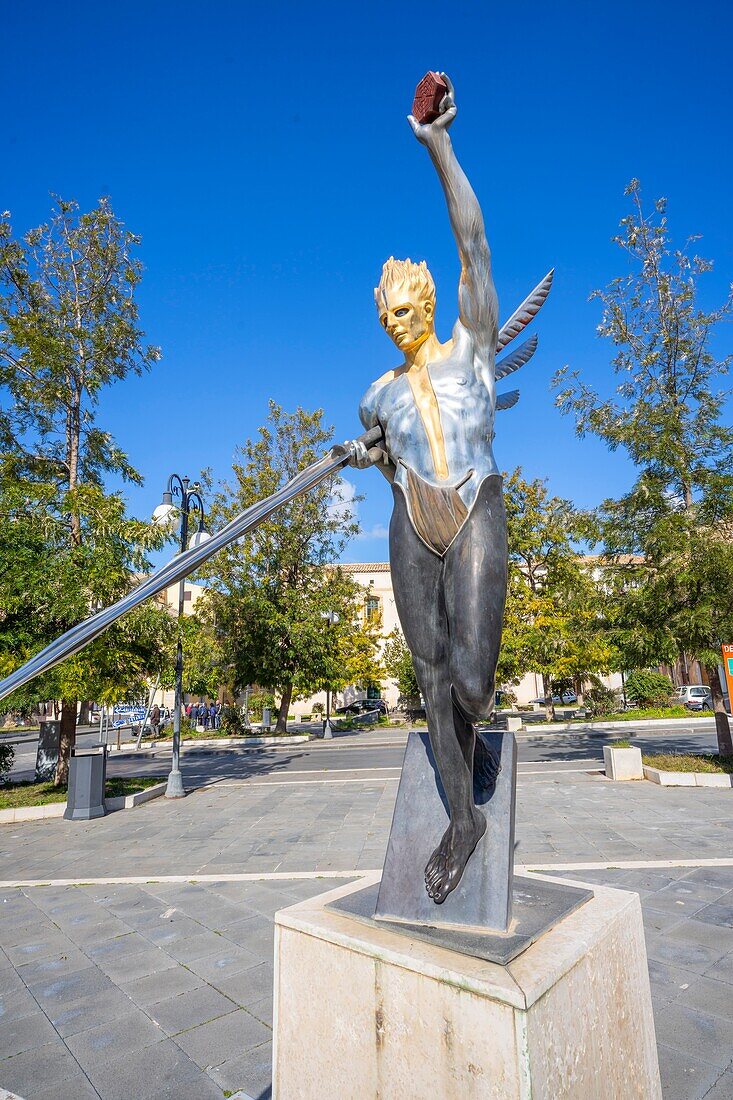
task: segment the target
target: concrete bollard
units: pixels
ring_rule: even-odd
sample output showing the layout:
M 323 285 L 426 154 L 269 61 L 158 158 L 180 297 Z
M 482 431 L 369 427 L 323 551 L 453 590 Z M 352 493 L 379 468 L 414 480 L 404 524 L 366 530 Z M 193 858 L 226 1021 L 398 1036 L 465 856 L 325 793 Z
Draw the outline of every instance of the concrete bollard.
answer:
M 603 748 L 606 777 L 616 781 L 644 780 L 641 750 L 635 747 L 616 747 L 608 745 Z

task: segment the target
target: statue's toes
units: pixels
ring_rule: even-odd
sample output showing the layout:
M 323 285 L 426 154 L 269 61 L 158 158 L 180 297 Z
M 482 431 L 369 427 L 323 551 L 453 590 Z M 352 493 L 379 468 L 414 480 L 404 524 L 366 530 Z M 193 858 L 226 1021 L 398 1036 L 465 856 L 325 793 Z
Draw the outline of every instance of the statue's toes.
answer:
M 425 876 L 426 882 L 437 872 L 444 861 L 443 842 L 442 840 L 432 854 L 427 863 L 425 869 Z
M 434 897 L 436 891 L 439 887 L 446 873 L 445 861 L 441 858 L 433 868 L 429 874 L 426 874 L 426 889 L 430 897 Z
M 477 742 L 474 757 L 474 779 L 479 788 L 489 795 L 493 792 L 499 774 L 501 770 L 501 761 L 499 755 L 489 750 L 480 738 Z
M 453 888 L 453 877 L 447 867 L 444 867 L 441 874 L 437 876 L 429 891 L 428 891 L 433 901 L 437 904 L 441 904 L 446 898 Z

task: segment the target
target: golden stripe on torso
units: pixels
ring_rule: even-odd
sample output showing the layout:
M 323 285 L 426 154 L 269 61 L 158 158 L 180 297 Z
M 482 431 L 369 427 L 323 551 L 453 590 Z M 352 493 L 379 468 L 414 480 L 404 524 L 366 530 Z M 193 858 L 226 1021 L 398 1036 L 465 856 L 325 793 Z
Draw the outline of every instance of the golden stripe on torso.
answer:
M 437 478 L 443 480 L 448 479 L 449 473 L 439 406 L 427 366 L 417 369 L 413 366 L 405 373 L 428 440 L 433 464 Z

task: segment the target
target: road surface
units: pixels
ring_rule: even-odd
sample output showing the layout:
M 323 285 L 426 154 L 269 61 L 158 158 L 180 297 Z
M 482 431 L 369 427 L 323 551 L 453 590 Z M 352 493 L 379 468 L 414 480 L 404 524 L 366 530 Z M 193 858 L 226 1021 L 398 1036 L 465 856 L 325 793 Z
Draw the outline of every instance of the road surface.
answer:
M 275 745 L 229 748 L 198 747 L 192 742 L 183 742 L 182 767 L 185 784 L 193 786 L 228 777 L 267 782 L 289 778 L 300 782 L 343 773 L 344 780 L 360 777 L 381 778 L 398 775 L 401 767 L 406 737 L 406 732 L 380 729 L 336 736 L 332 742 L 319 740 L 295 745 Z M 604 745 L 622 737 L 631 739 L 644 752 L 715 752 L 717 748 L 713 719 L 704 725 L 688 726 L 684 721 L 672 722 L 662 727 L 634 729 L 633 721 L 611 730 L 582 730 L 543 732 L 531 730 L 517 734 L 520 773 L 533 771 L 532 766 L 552 764 L 566 770 L 602 766 Z M 154 753 L 142 752 L 138 755 L 111 753 L 108 762 L 108 775 L 167 775 L 170 768 L 170 746 L 165 746 Z M 13 779 L 31 778 L 35 764 L 36 740 L 30 737 L 17 745 Z M 90 747 L 98 741 L 96 734 L 81 734 L 78 743 Z

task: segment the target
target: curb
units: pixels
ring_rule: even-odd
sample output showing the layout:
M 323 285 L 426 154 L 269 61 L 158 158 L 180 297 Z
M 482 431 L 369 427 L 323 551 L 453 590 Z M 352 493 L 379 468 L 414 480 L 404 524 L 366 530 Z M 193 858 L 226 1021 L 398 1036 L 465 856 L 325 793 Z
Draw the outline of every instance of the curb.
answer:
M 680 718 L 630 720 L 622 722 L 597 722 L 537 723 L 532 722 L 525 724 L 520 732 L 527 733 L 536 731 L 541 732 L 563 732 L 573 731 L 582 732 L 590 730 L 630 730 L 644 728 L 657 728 L 666 727 L 679 723 L 688 726 L 702 725 L 709 722 L 714 727 L 714 718 L 710 717 L 700 718 Z
M 63 817 L 67 804 L 66 802 L 57 802 L 35 807 L 22 807 L 0 810 L 0 824 L 14 824 L 30 821 Z M 126 796 L 118 796 L 105 799 L 105 806 L 107 811 L 128 810 L 165 794 L 167 781 Z
M 688 786 L 725 788 L 730 789 L 733 785 L 733 775 L 725 773 L 705 773 L 664 771 L 644 764 L 643 769 L 645 779 L 662 786 Z
M 308 743 L 311 737 L 305 735 L 290 735 L 274 737 L 196 739 L 187 740 L 182 738 L 181 745 L 181 753 L 185 754 L 199 748 L 218 748 L 222 750 L 233 749 L 241 747 L 265 745 L 288 745 Z M 172 748 L 172 741 L 168 739 L 164 741 L 158 741 L 142 746 L 139 750 L 133 747 L 122 746 L 119 750 L 110 746 L 108 759 L 117 759 L 122 756 L 140 756 L 144 754 L 155 754 Z

